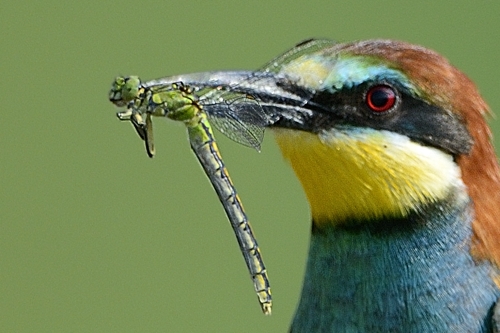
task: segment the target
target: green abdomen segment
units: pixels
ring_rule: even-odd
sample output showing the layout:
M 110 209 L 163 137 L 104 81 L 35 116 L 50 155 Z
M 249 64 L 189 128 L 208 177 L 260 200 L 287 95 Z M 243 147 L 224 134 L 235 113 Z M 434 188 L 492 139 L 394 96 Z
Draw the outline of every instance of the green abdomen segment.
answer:
M 266 315 L 271 313 L 272 298 L 266 270 L 258 245 L 240 199 L 232 182 L 223 161 L 215 141 L 212 129 L 203 111 L 200 115 L 198 124 L 187 124 L 191 147 L 210 180 L 227 214 L 237 239 L 252 279 L 262 310 Z

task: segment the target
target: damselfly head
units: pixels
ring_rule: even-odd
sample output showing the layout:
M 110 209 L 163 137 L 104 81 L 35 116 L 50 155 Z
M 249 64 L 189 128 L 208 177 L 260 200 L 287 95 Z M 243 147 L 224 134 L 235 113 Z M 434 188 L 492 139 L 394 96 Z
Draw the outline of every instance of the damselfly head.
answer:
M 109 100 L 114 104 L 119 107 L 123 107 L 129 102 L 134 99 L 138 96 L 141 83 L 139 77 L 135 76 L 124 77 L 122 76 L 117 76 L 112 85 L 111 89 L 109 93 Z

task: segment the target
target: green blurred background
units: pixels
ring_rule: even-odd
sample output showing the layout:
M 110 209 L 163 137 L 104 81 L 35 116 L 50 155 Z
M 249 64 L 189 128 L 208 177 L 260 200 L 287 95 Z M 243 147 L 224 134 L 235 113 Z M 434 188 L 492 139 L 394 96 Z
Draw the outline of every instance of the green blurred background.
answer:
M 0 10 L 0 54 L 2 110 L 4 114 L 0 136 L 0 332 L 286 332 L 298 299 L 308 244 L 309 226 L 308 206 L 297 180 L 281 157 L 271 135 L 267 133 L 261 154 L 219 136 L 221 150 L 251 219 L 267 265 L 273 289 L 274 305 L 272 317 L 262 316 L 237 244 L 217 199 L 188 146 L 185 130 L 181 124 L 156 120 L 157 158 L 148 160 L 142 144 L 129 124 L 119 122 L 115 116 L 116 109 L 106 100 L 114 76 L 136 74 L 145 79 L 199 71 L 257 68 L 304 38 L 325 37 L 342 41 L 373 38 L 394 38 L 421 44 L 441 52 L 475 81 L 493 110 L 500 110 L 499 82 L 500 72 L 500 1 L 403 2 L 399 1 L 362 2 L 202 1 L 81 1 L 3 1 Z M 492 121 L 496 133 L 500 136 L 499 124 Z

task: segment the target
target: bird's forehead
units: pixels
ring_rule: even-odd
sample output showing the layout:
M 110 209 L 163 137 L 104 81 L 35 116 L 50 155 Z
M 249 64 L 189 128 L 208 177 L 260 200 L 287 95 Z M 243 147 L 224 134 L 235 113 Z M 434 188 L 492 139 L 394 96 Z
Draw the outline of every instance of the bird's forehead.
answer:
M 318 54 L 304 55 L 288 63 L 281 68 L 280 73 L 285 75 L 298 84 L 306 88 L 317 91 L 326 90 L 333 93 L 344 88 L 348 89 L 370 81 L 385 81 L 397 83 L 401 86 L 415 92 L 415 87 L 404 73 L 389 64 L 376 57 L 363 56 L 346 54 Z

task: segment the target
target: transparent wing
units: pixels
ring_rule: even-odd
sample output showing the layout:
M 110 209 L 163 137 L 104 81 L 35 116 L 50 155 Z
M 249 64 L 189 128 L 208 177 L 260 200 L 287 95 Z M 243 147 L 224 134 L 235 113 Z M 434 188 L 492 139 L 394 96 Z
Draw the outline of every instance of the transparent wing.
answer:
M 327 49 L 332 47 L 337 44 L 335 41 L 324 39 L 309 39 L 301 42 L 296 45 L 291 49 L 280 55 L 269 62 L 259 69 L 259 71 L 266 72 L 272 72 L 277 73 L 285 66 L 291 62 L 301 57 L 301 56 L 313 53 L 323 49 Z
M 213 90 L 200 98 L 199 102 L 203 107 L 210 119 L 211 124 L 218 130 L 232 140 L 243 145 L 250 147 L 260 151 L 260 149 L 264 134 L 264 128 L 269 124 L 269 120 L 258 101 L 250 95 L 228 91 L 217 91 Z
M 262 67 L 259 71 L 251 73 L 240 81 L 222 88 L 222 85 L 216 88 L 198 90 L 199 101 L 203 106 L 213 125 L 226 136 L 239 143 L 259 150 L 263 138 L 264 128 L 274 122 L 276 117 L 265 113 L 257 97 L 239 91 L 265 84 L 272 73 L 278 73 L 286 65 L 302 56 L 336 44 L 333 40 L 317 40 L 311 39 L 298 44 L 292 49 L 277 57 Z M 293 86 L 289 91 L 293 91 L 292 100 L 297 100 L 304 105 L 314 94 L 313 90 Z M 280 83 L 285 87 L 291 84 L 285 77 Z

